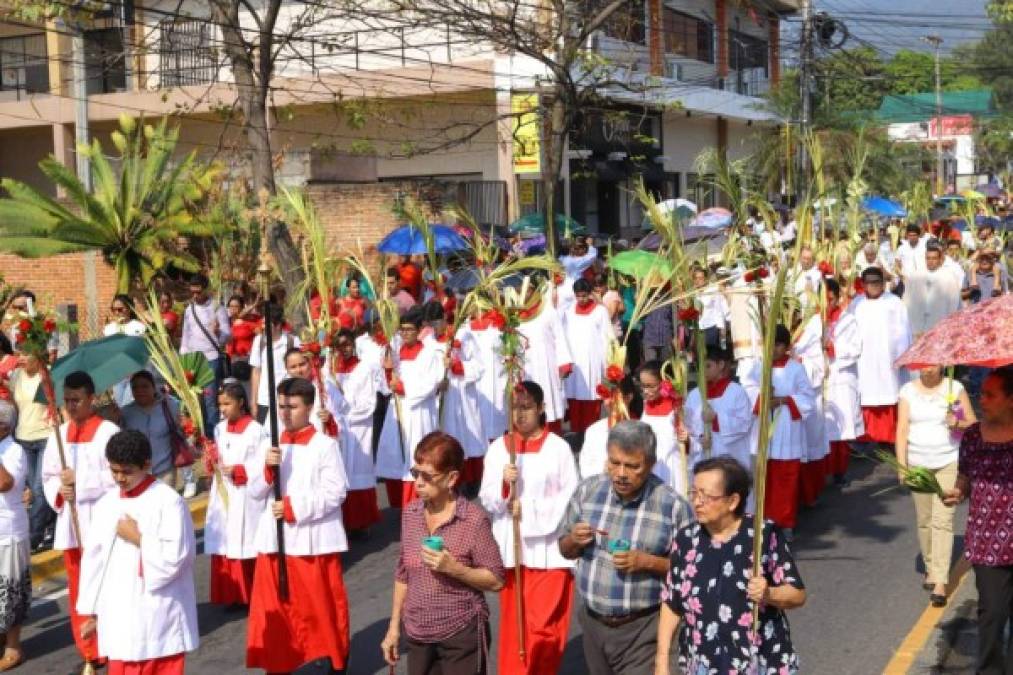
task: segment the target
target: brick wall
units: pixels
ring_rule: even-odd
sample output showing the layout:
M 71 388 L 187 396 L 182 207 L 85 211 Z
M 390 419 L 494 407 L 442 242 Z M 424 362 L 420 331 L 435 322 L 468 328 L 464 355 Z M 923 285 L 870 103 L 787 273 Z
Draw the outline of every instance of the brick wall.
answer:
M 60 304 L 76 304 L 78 309 L 78 321 L 80 334 L 84 340 L 95 336 L 90 328 L 96 328 L 100 334 L 108 314 L 107 309 L 116 290 L 116 282 L 113 268 L 96 255 L 96 284 L 98 311 L 96 316 L 89 316 L 85 285 L 85 254 L 70 254 L 40 259 L 29 259 L 0 253 L 0 272 L 7 283 L 33 290 L 42 308 L 54 308 Z

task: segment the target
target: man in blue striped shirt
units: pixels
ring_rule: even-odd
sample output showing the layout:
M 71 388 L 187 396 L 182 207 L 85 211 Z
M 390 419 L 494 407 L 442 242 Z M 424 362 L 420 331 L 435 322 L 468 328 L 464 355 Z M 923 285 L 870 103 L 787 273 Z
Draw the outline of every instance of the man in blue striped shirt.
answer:
M 559 530 L 559 548 L 564 557 L 577 560 L 576 579 L 579 593 L 583 601 L 578 616 L 584 631 L 583 645 L 588 671 L 593 674 L 646 675 L 653 673 L 658 614 L 664 578 L 668 572 L 670 547 L 678 531 L 691 523 L 690 505 L 650 472 L 656 460 L 656 439 L 650 426 L 638 421 L 622 421 L 609 432 L 606 473 L 589 478 L 579 485 L 569 504 Z

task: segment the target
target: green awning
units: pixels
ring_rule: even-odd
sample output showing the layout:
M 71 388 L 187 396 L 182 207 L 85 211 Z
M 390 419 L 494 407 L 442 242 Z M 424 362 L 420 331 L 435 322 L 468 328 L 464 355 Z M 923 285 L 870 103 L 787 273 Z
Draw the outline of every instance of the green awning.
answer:
M 882 123 L 899 123 L 924 121 L 936 116 L 936 97 L 934 91 L 909 95 L 891 95 L 885 96 L 875 117 Z M 994 117 L 997 113 L 991 89 L 965 91 L 942 92 L 942 113 L 944 117 L 963 115 L 970 115 L 976 118 Z

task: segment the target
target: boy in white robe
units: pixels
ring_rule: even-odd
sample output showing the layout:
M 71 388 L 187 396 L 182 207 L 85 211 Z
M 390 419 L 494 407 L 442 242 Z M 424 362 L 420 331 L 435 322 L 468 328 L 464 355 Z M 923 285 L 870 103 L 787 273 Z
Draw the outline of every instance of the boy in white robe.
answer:
M 609 343 L 615 339 L 612 322 L 607 309 L 593 299 L 591 283 L 585 279 L 578 279 L 573 285 L 575 303 L 562 314 L 562 323 L 573 366 L 572 371 L 563 383 L 567 402 L 567 417 L 571 433 L 581 434 L 601 417 L 601 401 L 596 392 L 607 366 L 606 353 Z
M 110 438 L 105 450 L 111 476 L 119 489 L 106 493 L 94 507 L 92 526 L 81 567 L 81 585 L 76 610 L 86 619 L 81 630 L 84 637 L 98 633 L 99 652 L 109 660 L 108 674 L 141 673 L 148 675 L 183 675 L 185 654 L 196 649 L 199 644 L 194 569 L 196 542 L 190 513 L 183 499 L 170 487 L 151 475 L 151 446 L 146 436 L 137 430 L 120 431 Z
M 476 315 L 468 325 L 475 339 L 478 350 L 477 359 L 483 366 L 483 371 L 476 384 L 476 391 L 483 430 L 489 442 L 507 431 L 505 396 L 506 375 L 501 354 L 502 342 L 502 329 L 505 324 L 505 318 L 493 309 Z
M 311 424 L 319 431 L 335 439 L 339 439 L 340 427 L 338 420 L 339 416 L 334 399 L 341 397 L 331 374 L 324 368 L 319 370 L 316 377 L 311 359 L 318 358 L 315 354 L 308 352 L 305 346 L 291 348 L 285 355 L 284 361 L 287 378 L 301 378 L 310 381 L 315 387 L 317 394 L 314 400 L 311 416 Z M 270 430 L 269 420 L 266 426 Z
M 344 527 L 349 531 L 364 531 L 380 520 L 376 490 L 376 478 L 372 452 L 373 442 L 373 416 L 378 394 L 382 387 L 383 373 L 378 363 L 357 358 L 353 332 L 343 329 L 338 333 L 335 344 L 336 352 L 333 369 L 339 395 L 333 399 L 340 421 L 340 446 L 348 483 L 348 493 L 342 506 Z
M 308 380 L 297 378 L 284 381 L 277 387 L 283 430 L 277 447 L 263 446 L 263 463 L 250 479 L 250 489 L 256 496 L 268 497 L 276 480 L 280 482 L 282 500 L 271 497 L 269 507 L 262 515 L 256 535 L 258 556 L 249 616 L 246 661 L 247 668 L 261 668 L 269 672 L 291 672 L 311 661 L 328 657 L 333 670 L 345 669 L 350 643 L 347 597 L 343 581 L 340 554 L 348 549 L 340 510 L 347 491 L 347 481 L 336 441 L 315 429 L 310 422 L 316 390 Z M 282 597 L 279 588 L 278 521 L 282 520 L 288 583 L 288 597 Z
M 802 459 L 800 483 L 801 501 L 805 506 L 814 506 L 826 482 L 826 458 L 829 453 L 829 443 L 824 416 L 824 385 L 827 373 L 828 365 L 824 347 L 824 324 L 821 316 L 817 313 L 807 321 L 794 345 L 793 354 L 802 363 L 815 395 L 813 412 L 805 418 L 804 423 L 806 447 Z
M 961 307 L 961 280 L 948 269 L 943 266 L 944 254 L 941 246 L 934 241 L 926 246 L 924 254 L 925 267 L 904 276 L 905 288 L 902 300 L 907 310 L 913 340 L 916 339 Z
M 770 395 L 770 413 L 773 417 L 773 432 L 769 443 L 765 500 L 765 515 L 786 531 L 785 536 L 791 538 L 796 525 L 799 499 L 801 464 L 806 445 L 804 418 L 814 411 L 815 395 L 804 368 L 799 362 L 789 358 L 791 335 L 787 328 L 779 325 L 775 334 Z M 759 415 L 762 360 L 757 360 L 741 382 L 754 403 L 753 414 Z M 755 419 L 754 430 L 759 428 L 759 419 Z
M 707 385 L 707 411 L 702 408 L 699 387 L 689 392 L 684 407 L 684 419 L 690 445 L 689 469 L 706 457 L 726 455 L 734 458 L 748 470 L 752 464 L 750 437 L 753 419 L 749 396 L 740 384 L 731 381 L 732 359 L 729 353 L 716 347 L 710 347 L 707 351 L 704 374 Z M 710 434 L 705 434 L 706 426 L 710 426 Z
M 60 426 L 67 468 L 62 468 L 55 434 L 49 437 L 42 460 L 42 478 L 45 497 L 57 514 L 53 550 L 62 551 L 68 582 L 70 623 L 75 643 L 84 661 L 96 665 L 103 663 L 95 636 L 83 638 L 81 632 L 83 620 L 77 612 L 80 571 L 83 550 L 88 546 L 93 511 L 101 498 L 116 486 L 110 473 L 105 454 L 107 442 L 119 429 L 116 425 L 99 417 L 94 411 L 95 387 L 90 375 L 80 371 L 68 374 L 64 382 L 63 399 L 69 421 Z M 73 528 L 70 502 L 75 503 L 82 542 L 78 540 Z
M 218 486 L 218 476 L 214 475 L 210 491 L 204 533 L 204 552 L 211 557 L 209 596 L 210 603 L 231 606 L 249 604 L 256 558 L 255 532 L 267 503 L 265 498 L 255 498 L 247 487 L 250 476 L 255 469 L 267 431 L 253 417 L 245 389 L 240 382 L 227 382 L 219 392 L 218 404 L 221 420 L 215 430 L 215 441 L 219 457 L 222 485 Z M 222 499 L 222 489 L 228 497 L 227 505 Z
M 395 353 L 387 355 L 384 363 L 385 373 L 384 390 L 393 394 L 382 428 L 376 459 L 376 475 L 385 480 L 389 504 L 395 508 L 402 508 L 415 498 L 414 480 L 411 476 L 414 449 L 424 436 L 438 427 L 438 404 L 437 389 L 444 376 L 443 364 L 439 352 L 418 339 L 422 323 L 420 308 L 413 308 L 400 318 L 400 344 Z
M 830 449 L 827 471 L 833 476 L 836 485 L 846 484 L 845 476 L 850 456 L 850 442 L 862 436 L 865 430 L 859 398 L 857 364 L 861 351 L 861 346 L 855 314 L 847 308 L 847 300 L 841 298 L 841 288 L 835 279 L 825 280 L 827 292 L 827 323 L 825 349 L 829 362 L 829 367 L 824 410 L 824 418 Z
M 649 361 L 641 366 L 637 374 L 643 398 L 643 413 L 640 420 L 652 427 L 656 437 L 656 461 L 652 471 L 679 495 L 686 495 L 690 484 L 689 474 L 690 470 L 688 453 L 684 450 L 686 433 L 682 413 L 682 400 L 661 377 L 662 364 L 657 361 Z
M 535 304 L 519 312 L 520 325 L 517 330 L 525 341 L 524 356 L 524 378 L 539 385 L 545 396 L 545 412 L 549 429 L 558 434 L 562 432 L 562 423 L 565 413 L 565 394 L 562 381 L 572 373 L 573 366 L 569 347 L 558 312 L 546 295 L 541 295 Z M 539 292 L 533 287 L 529 299 Z
M 604 472 L 607 460 L 607 442 L 609 431 L 619 420 L 612 409 L 611 399 L 604 401 L 606 416 L 592 424 L 585 432 L 582 446 L 579 455 L 578 464 L 581 480 Z M 619 382 L 619 389 L 629 415 L 633 418 L 639 418 L 642 411 L 642 401 L 638 400 L 636 384 L 631 376 L 627 375 Z

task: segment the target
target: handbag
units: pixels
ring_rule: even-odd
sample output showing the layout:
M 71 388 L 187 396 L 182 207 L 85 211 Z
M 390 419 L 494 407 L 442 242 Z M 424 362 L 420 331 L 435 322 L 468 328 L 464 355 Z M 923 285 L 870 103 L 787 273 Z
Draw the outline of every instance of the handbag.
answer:
M 198 327 L 207 339 L 214 347 L 218 354 L 218 359 L 222 366 L 221 374 L 223 378 L 232 377 L 232 366 L 231 361 L 227 353 L 221 349 L 218 342 L 210 333 L 201 321 L 196 312 L 196 306 L 192 302 L 189 306 L 194 321 Z
M 183 468 L 188 467 L 194 464 L 196 460 L 196 451 L 193 446 L 183 433 L 170 412 L 167 399 L 163 397 L 161 402 L 161 406 L 169 431 L 170 439 L 169 437 L 173 461 L 173 465 L 177 468 Z

